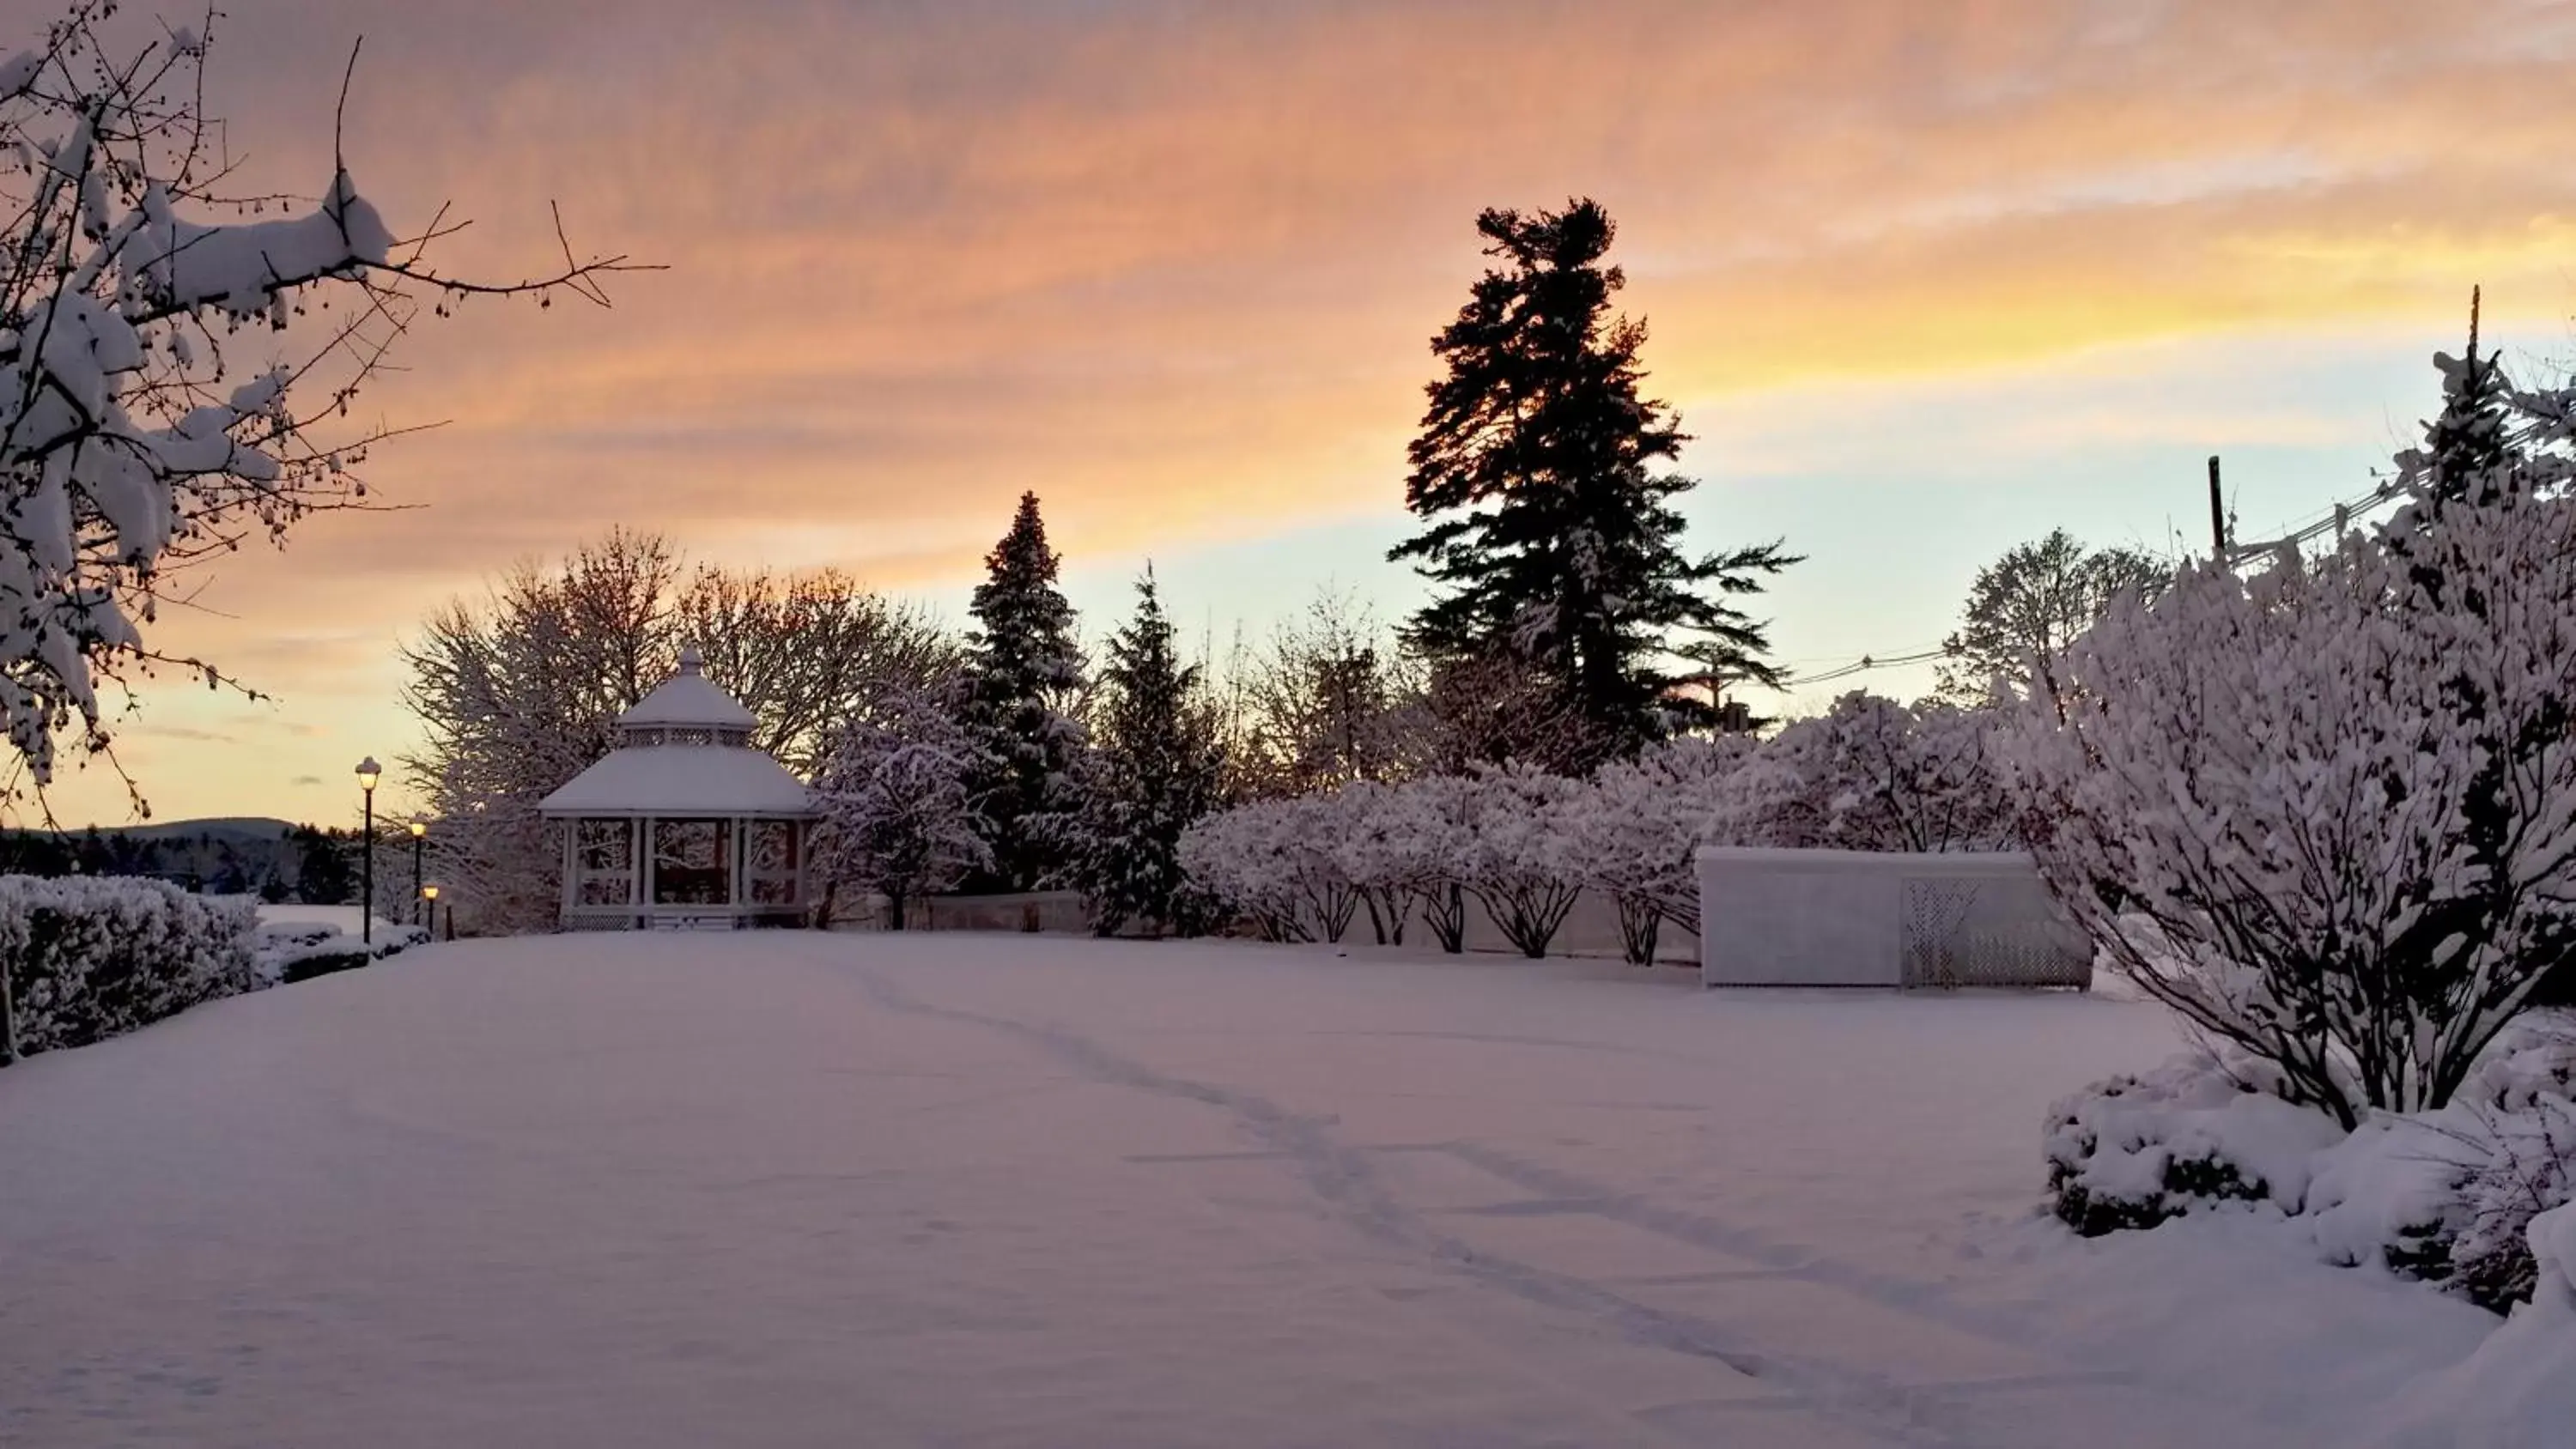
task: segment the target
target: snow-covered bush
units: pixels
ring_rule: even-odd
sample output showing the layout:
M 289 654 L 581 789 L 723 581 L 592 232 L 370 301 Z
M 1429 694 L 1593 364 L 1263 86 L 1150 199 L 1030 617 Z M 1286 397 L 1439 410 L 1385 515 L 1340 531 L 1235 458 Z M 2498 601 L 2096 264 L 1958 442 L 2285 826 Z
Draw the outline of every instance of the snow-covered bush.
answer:
M 1999 849 L 2017 844 L 2013 804 L 1989 757 L 1987 737 L 1996 722 L 1993 713 L 1933 701 L 1911 706 L 1856 690 L 1837 699 L 1825 714 L 1794 722 L 1760 747 L 1754 765 L 1730 779 L 1729 806 L 1716 831 L 1727 843 L 1783 847 L 1926 852 Z
M 1358 887 L 1343 866 L 1337 846 L 1351 835 L 1367 802 L 1346 790 L 1295 797 L 1286 801 L 1281 855 L 1307 915 L 1315 921 L 1325 941 L 1338 944 L 1346 934 L 1362 903 Z
M 113 5 L 80 4 L 45 30 L 36 47 L 0 60 L 0 370 L 0 473 L 12 498 L 0 534 L 0 728 L 39 789 L 51 778 L 57 734 L 72 730 L 92 748 L 105 745 L 96 685 L 166 661 L 219 684 L 216 665 L 155 655 L 142 637 L 174 570 L 263 534 L 276 541 L 310 511 L 346 505 L 363 491 L 351 471 L 383 431 L 337 424 L 420 311 L 407 282 L 446 299 L 468 291 L 546 291 L 558 285 L 598 300 L 594 278 L 616 262 L 571 267 L 550 279 L 500 289 L 461 284 L 430 271 L 420 257 L 427 239 L 402 244 L 342 167 L 326 178 L 308 209 L 229 196 L 222 189 L 240 149 L 198 105 L 207 40 L 198 32 L 115 28 Z
M 2149 1073 L 2113 1077 L 2060 1100 L 2049 1109 L 2044 1138 L 2054 1212 L 2085 1237 L 2145 1227 L 2224 1203 L 2268 1203 L 2295 1214 L 2306 1194 L 2312 1155 L 2345 1135 L 2323 1114 L 2258 1088 L 2245 1062 L 2224 1062 L 2210 1053 L 2189 1053 Z
M 1327 793 L 1251 802 L 1203 819 L 1183 834 L 1180 852 L 1183 869 L 1226 910 L 1250 922 L 1265 940 L 1341 942 L 1365 901 L 1380 944 L 1389 943 L 1390 913 L 1406 904 L 1399 882 L 1372 874 L 1365 882 L 1351 873 L 1353 861 L 1368 871 L 1384 869 L 1390 858 L 1364 848 L 1373 839 L 1372 818 L 1382 814 L 1392 792 L 1366 783 Z M 1400 941 L 1401 920 L 1391 926 Z
M 814 789 L 823 818 L 816 832 L 815 856 L 824 878 L 878 892 L 887 898 L 892 929 L 903 930 L 909 901 L 954 887 L 970 871 L 991 863 L 967 784 L 978 755 L 964 729 L 929 695 L 915 690 L 881 700 L 870 716 L 847 723 Z
M 1418 910 L 1443 952 L 1456 955 L 1464 950 L 1464 875 L 1472 783 L 1455 777 L 1425 776 L 1397 786 L 1358 785 L 1349 788 L 1354 807 L 1345 818 L 1349 828 L 1336 850 L 1337 861 L 1360 894 L 1381 944 L 1401 944 L 1405 922 Z
M 1581 892 L 1580 879 L 1571 868 L 1565 839 L 1559 830 L 1559 812 L 1585 788 L 1579 782 L 1525 767 L 1507 765 L 1463 782 L 1465 836 L 1457 878 L 1481 903 L 1510 944 L 1530 958 L 1541 958 Z
M 2124 974 L 2205 1032 L 2274 1065 L 2290 1098 L 2322 1107 L 2349 1129 L 2371 1109 L 2413 1113 L 2450 1102 L 2483 1049 L 2522 1011 L 2538 981 L 2576 947 L 2576 756 L 2567 701 L 2576 695 L 2576 502 L 2508 490 L 2480 502 L 2418 501 L 2383 538 L 2350 537 L 2320 560 L 2288 558 L 2249 580 L 2217 566 L 2190 567 L 2158 601 L 2125 600 L 2049 667 L 2054 687 L 2033 692 L 2008 733 L 2006 752 L 2041 868 L 2059 898 Z
M 1186 876 L 1210 896 L 1220 910 L 1250 922 L 1263 939 L 1281 943 L 1311 940 L 1304 910 L 1305 900 L 1294 874 L 1293 858 L 1302 848 L 1293 835 L 1301 823 L 1290 801 L 1256 801 L 1205 817 L 1182 832 L 1177 854 Z
M 1755 747 L 1743 736 L 1726 736 L 1715 739 L 1684 737 L 1650 746 L 1636 760 L 1609 764 L 1553 810 L 1566 868 L 1581 886 L 1611 898 L 1618 912 L 1625 955 L 1632 964 L 1652 964 L 1662 921 L 1675 921 L 1696 934 L 1701 926 L 1695 854 L 1707 842 L 1726 802 L 1724 792 Z
M 2530 1227 L 2536 1218 L 2576 1198 L 2576 1022 L 2553 1014 L 2516 1024 L 2478 1063 L 2451 1105 L 2410 1114 L 2376 1113 L 2348 1134 L 2323 1110 L 2284 1101 L 2278 1069 L 2239 1052 L 2183 1054 L 2153 1072 L 2110 1079 L 2060 1101 L 2049 1111 L 2044 1138 L 2053 1210 L 2087 1237 L 2231 1205 L 2259 1204 L 2297 1220 L 2323 1260 L 2344 1266 L 2372 1265 L 2432 1282 L 2497 1312 L 2530 1298 L 2543 1271 L 2532 1255 Z
M 203 1002 L 263 986 L 253 949 L 257 907 L 247 899 L 208 899 L 158 881 L 128 878 L 0 876 L 0 1014 L 0 1063 L 8 1059 L 11 1038 L 18 1054 L 85 1045 L 135 1029 Z
M 2307 1207 L 2319 1246 L 2331 1261 L 2348 1264 L 2376 1261 L 2404 1274 L 2439 1282 L 2495 1310 L 2530 1297 L 2536 1273 L 2526 1229 L 2535 1217 L 2576 1197 L 2576 1101 L 2571 1101 L 2571 1080 L 2576 1080 L 2576 1028 L 2554 1016 L 2516 1023 L 2480 1061 L 2451 1105 L 2417 1114 L 2376 1116 L 2319 1157 Z

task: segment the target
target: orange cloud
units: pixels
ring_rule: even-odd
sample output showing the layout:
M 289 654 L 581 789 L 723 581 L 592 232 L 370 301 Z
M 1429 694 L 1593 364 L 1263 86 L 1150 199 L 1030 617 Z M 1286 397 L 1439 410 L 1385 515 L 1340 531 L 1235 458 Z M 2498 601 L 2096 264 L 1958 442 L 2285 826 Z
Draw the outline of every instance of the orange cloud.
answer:
M 1818 0 L 1814 3 L 702 6 L 359 2 L 263 7 L 218 26 L 213 88 L 256 184 L 306 185 L 321 172 L 341 45 L 368 34 L 346 141 L 357 176 L 395 219 L 420 224 L 443 197 L 479 224 L 442 248 L 452 265 L 492 275 L 544 264 L 555 245 L 544 201 L 559 198 L 576 237 L 670 265 L 620 283 L 616 311 L 479 302 L 425 329 L 370 403 L 393 421 L 450 420 L 376 455 L 378 496 L 428 511 L 315 520 L 286 559 L 228 561 L 201 614 L 164 621 L 182 647 L 252 651 L 274 685 L 327 716 L 396 731 L 388 642 L 426 607 L 517 556 L 559 551 L 615 522 L 665 527 L 710 554 L 844 562 L 892 585 L 968 572 L 1019 490 L 1036 487 L 1075 552 L 1166 546 L 1394 506 L 1432 333 L 1475 275 L 1474 211 L 1597 194 L 1622 221 L 1630 306 L 1652 317 L 1655 387 L 1681 399 L 2019 365 L 2150 339 L 2399 319 L 2447 339 L 2472 280 L 2523 318 L 2565 311 L 2576 196 L 2546 97 L 2565 87 L 2576 31 L 2556 10 L 2364 0 L 2328 6 Z

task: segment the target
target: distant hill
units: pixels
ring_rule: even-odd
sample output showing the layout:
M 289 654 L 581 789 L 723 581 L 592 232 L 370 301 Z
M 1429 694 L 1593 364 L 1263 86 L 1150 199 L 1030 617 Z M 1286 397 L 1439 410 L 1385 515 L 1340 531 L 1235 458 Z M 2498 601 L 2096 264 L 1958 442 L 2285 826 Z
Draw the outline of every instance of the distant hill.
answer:
M 272 841 L 282 840 L 296 827 L 293 822 L 268 817 L 220 817 L 113 827 L 98 827 L 102 834 L 122 834 L 134 840 L 192 838 L 205 835 L 222 839 Z M 78 834 L 84 832 L 72 831 L 65 834 Z
M 91 875 L 151 876 L 212 890 L 253 892 L 271 878 L 292 885 L 299 879 L 300 851 L 288 838 L 297 826 L 285 820 L 265 817 L 224 817 L 54 831 L 20 829 L 0 831 L 0 870 L 52 875 L 75 869 Z

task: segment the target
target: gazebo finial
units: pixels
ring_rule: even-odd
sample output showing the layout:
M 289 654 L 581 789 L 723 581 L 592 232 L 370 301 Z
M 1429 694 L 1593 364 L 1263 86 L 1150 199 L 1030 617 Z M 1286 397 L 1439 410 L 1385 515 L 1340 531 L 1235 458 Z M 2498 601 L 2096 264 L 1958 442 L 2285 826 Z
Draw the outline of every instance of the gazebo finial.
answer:
M 704 665 L 704 656 L 697 646 L 691 645 L 683 648 L 678 659 L 679 671 L 681 675 L 694 677 L 703 675 Z

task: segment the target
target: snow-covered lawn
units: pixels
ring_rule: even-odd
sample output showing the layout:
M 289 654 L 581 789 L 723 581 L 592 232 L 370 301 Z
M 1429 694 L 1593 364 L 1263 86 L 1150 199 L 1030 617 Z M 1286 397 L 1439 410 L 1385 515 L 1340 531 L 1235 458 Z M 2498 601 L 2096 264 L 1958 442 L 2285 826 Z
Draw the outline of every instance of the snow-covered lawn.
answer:
M 2256 1446 L 2344 1443 L 2482 1340 L 2496 1320 L 2414 1285 L 2314 1264 L 2256 1219 L 2205 1220 L 2086 1243 L 2037 1217 L 2040 1117 L 2049 1099 L 2108 1071 L 2154 1064 L 2175 1041 L 2155 1007 L 2096 996 L 1702 994 L 1685 971 L 1247 946 L 779 933 L 728 937 L 582 937 L 430 946 L 369 969 L 213 1004 L 125 1038 L 29 1060 L 0 1082 L 0 1443 L 258 1445 L 1241 1445 Z

